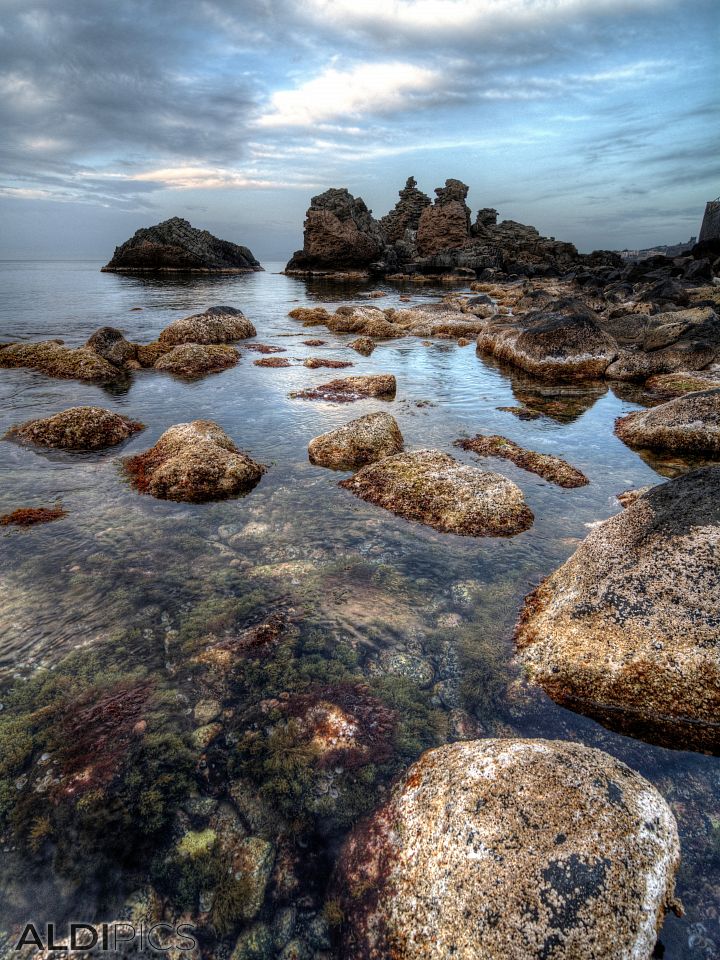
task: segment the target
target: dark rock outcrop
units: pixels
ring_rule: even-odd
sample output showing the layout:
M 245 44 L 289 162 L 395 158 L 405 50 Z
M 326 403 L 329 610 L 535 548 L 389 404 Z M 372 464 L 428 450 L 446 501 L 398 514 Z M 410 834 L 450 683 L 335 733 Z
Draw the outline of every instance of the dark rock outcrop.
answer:
M 380 227 L 362 200 L 351 195 L 348 189 L 329 189 L 322 194 L 312 198 L 310 207 L 307 212 L 304 227 L 304 250 L 296 252 L 286 268 L 287 272 L 358 267 L 366 267 L 377 258 L 382 249 L 383 239 Z
M 531 676 L 557 703 L 597 719 L 612 729 L 674 748 L 720 753 L 720 663 L 716 654 L 720 614 L 720 467 L 706 467 L 652 488 L 623 511 L 594 529 L 571 558 L 528 596 L 516 636 L 521 660 Z
M 139 229 L 130 239 L 116 249 L 111 260 L 102 270 L 106 272 L 122 271 L 135 272 L 175 271 L 208 272 L 251 272 L 263 269 L 248 248 L 217 238 L 205 230 L 196 229 L 187 221 L 177 216 L 150 227 Z
M 341 955 L 354 960 L 539 960 L 604 960 L 624 958 L 650 960 L 666 910 L 674 906 L 674 882 L 681 855 L 677 825 L 667 802 L 647 780 L 608 754 L 571 742 L 525 739 L 489 739 L 447 744 L 422 755 L 395 787 L 386 803 L 354 830 L 341 851 L 333 887 L 344 915 Z

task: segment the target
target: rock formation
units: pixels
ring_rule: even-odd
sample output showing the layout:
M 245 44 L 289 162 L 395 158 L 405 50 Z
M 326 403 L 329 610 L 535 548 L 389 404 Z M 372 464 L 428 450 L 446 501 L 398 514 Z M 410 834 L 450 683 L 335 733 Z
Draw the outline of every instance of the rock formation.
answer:
M 247 319 L 241 310 L 225 306 L 212 306 L 203 313 L 179 319 L 173 322 L 161 332 L 158 339 L 161 344 L 173 345 L 185 343 L 212 344 L 228 343 L 256 336 L 256 330 L 251 321 Z
M 110 262 L 101 269 L 105 272 L 141 272 L 174 271 L 209 272 L 251 272 L 263 269 L 248 248 L 215 237 L 207 231 L 193 228 L 189 222 L 179 217 L 174 217 L 151 227 L 139 229 L 130 239 L 116 249 Z
M 445 745 L 422 755 L 395 787 L 388 801 L 352 833 L 341 852 L 334 884 L 344 916 L 342 955 L 355 960 L 449 960 L 526 960 L 551 957 L 556 960 L 608 960 L 612 957 L 650 960 L 665 912 L 674 905 L 674 880 L 681 855 L 676 822 L 665 800 L 646 779 L 604 752 L 561 740 L 486 739 Z
M 12 343 L 0 345 L 0 368 L 29 368 L 58 379 L 74 379 L 101 384 L 111 384 L 124 376 L 121 370 L 89 347 L 69 348 L 60 341 L 52 340 L 33 343 Z
M 647 410 L 634 411 L 616 421 L 615 432 L 628 446 L 640 449 L 665 450 L 677 452 L 720 455 L 720 388 L 685 394 Z
M 215 421 L 197 420 L 190 423 L 178 424 L 166 430 L 152 449 L 124 461 L 125 469 L 134 486 L 141 492 L 150 494 L 158 498 L 183 502 L 202 502 L 236 496 L 248 492 L 256 485 L 265 471 L 264 467 L 239 450 Z
M 314 438 L 309 444 L 308 451 L 310 463 L 339 470 L 354 470 L 369 463 L 375 462 L 387 456 L 399 453 L 403 448 L 403 438 L 396 421 L 390 414 L 378 412 L 354 420 L 334 430 Z
M 99 407 L 85 407 L 81 406 L 67 409 L 50 417 L 32 420 L 13 428 L 5 435 L 9 439 L 15 439 L 41 446 L 59 449 L 80 450 L 98 450 L 121 443 L 145 427 L 142 423 Z
M 453 178 L 437 189 L 435 202 L 418 189 L 414 178 L 410 177 L 401 192 L 395 208 L 379 220 L 375 220 L 362 200 L 354 197 L 345 189 L 331 189 L 312 199 L 305 220 L 303 249 L 295 253 L 285 269 L 290 273 L 305 274 L 319 273 L 332 274 L 348 269 L 364 271 L 379 275 L 411 275 L 455 273 L 472 278 L 483 271 L 530 276 L 558 275 L 574 271 L 618 270 L 623 260 L 616 254 L 606 251 L 581 256 L 573 245 L 542 237 L 535 228 L 510 221 L 497 223 L 497 211 L 487 207 L 480 209 L 474 222 L 466 202 L 469 186 Z
M 422 450 L 409 453 L 400 453 L 364 467 L 340 485 L 362 499 L 382 507 L 406 519 L 418 521 L 445 533 L 453 533 L 465 536 L 511 536 L 530 528 L 534 518 L 517 484 L 500 475 L 464 465 L 447 454 L 436 450 Z
M 720 598 L 717 575 L 720 568 L 720 467 L 706 467 L 650 489 L 620 513 L 594 529 L 571 558 L 528 596 L 516 637 L 521 659 L 531 676 L 557 703 L 591 716 L 615 730 L 675 748 L 720 752 L 720 662 L 717 656 Z
M 213 372 L 218 372 L 236 365 L 240 358 L 240 352 L 233 347 L 226 344 L 211 344 L 185 343 L 174 346 L 161 356 L 154 364 L 154 369 L 171 373 L 188 378 L 200 377 Z

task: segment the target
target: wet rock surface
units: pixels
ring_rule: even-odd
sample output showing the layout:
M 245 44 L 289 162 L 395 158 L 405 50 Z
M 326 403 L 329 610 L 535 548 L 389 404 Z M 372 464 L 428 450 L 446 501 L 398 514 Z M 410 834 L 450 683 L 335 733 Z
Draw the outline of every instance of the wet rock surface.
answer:
M 367 397 L 377 397 L 383 399 L 393 399 L 396 392 L 396 380 L 393 374 L 378 374 L 377 375 L 353 376 L 334 380 L 327 383 L 290 394 L 294 398 L 323 400 L 337 402 L 350 402 Z
M 256 485 L 265 471 L 264 467 L 242 452 L 214 421 L 197 420 L 189 423 L 175 425 L 165 432 L 154 446 L 144 453 L 125 459 L 124 465 L 129 478 L 139 491 L 163 499 L 192 502 L 222 499 L 246 493 Z
M 154 369 L 171 373 L 188 378 L 203 376 L 209 373 L 221 371 L 237 364 L 240 358 L 240 353 L 234 347 L 224 344 L 183 343 L 173 347 L 155 362 Z
M 113 364 L 88 347 L 70 348 L 55 340 L 32 343 L 15 343 L 0 345 L 0 368 L 29 368 L 50 376 L 62 379 L 74 379 L 102 384 L 110 384 L 122 378 L 122 372 Z
M 389 457 L 363 468 L 351 478 L 342 481 L 340 485 L 362 499 L 382 507 L 407 519 L 419 521 L 445 533 L 454 533 L 466 536 L 512 536 L 529 528 L 533 521 L 532 513 L 525 503 L 522 493 L 513 482 L 498 474 L 463 465 L 447 454 L 434 450 L 423 450 Z
M 543 957 L 602 960 L 615 955 L 650 960 L 665 911 L 671 906 L 680 849 L 673 815 L 659 793 L 638 774 L 605 753 L 577 744 L 549 740 L 490 739 L 447 745 L 422 755 L 396 787 L 387 803 L 351 835 L 341 853 L 335 885 L 346 917 L 342 932 L 344 955 L 359 960 L 385 960 L 389 957 L 473 960 L 525 960 Z
M 615 433 L 630 447 L 720 455 L 720 388 L 683 395 L 647 410 L 633 412 L 616 420 Z
M 144 424 L 100 407 L 73 407 L 49 417 L 33 420 L 12 428 L 5 438 L 57 449 L 78 450 L 98 450 L 122 443 L 136 433 L 144 429 Z
M 220 344 L 232 342 L 256 336 L 256 328 L 239 309 L 223 306 L 212 306 L 203 313 L 176 320 L 162 331 L 158 339 L 160 343 L 169 346 L 186 343 L 205 344 Z
M 470 450 L 481 456 L 502 458 L 510 460 L 518 466 L 564 488 L 574 488 L 587 485 L 590 481 L 583 473 L 557 456 L 538 453 L 524 448 L 502 436 L 495 435 L 489 436 L 478 435 L 471 439 L 456 440 L 455 445 L 465 450 Z
M 139 229 L 129 240 L 115 249 L 113 257 L 102 271 L 155 272 L 177 271 L 204 272 L 249 272 L 263 269 L 248 248 L 215 237 L 207 231 L 193 228 L 188 221 L 177 216 L 150 227 Z
M 403 438 L 395 418 L 386 413 L 378 412 L 356 419 L 334 430 L 314 438 L 309 444 L 308 451 L 310 462 L 320 466 L 341 470 L 352 470 L 399 452 L 403 449 Z
M 594 529 L 573 556 L 528 596 L 516 636 L 520 657 L 530 676 L 558 703 L 589 715 L 613 729 L 671 747 L 720 752 L 720 667 L 715 651 L 720 621 L 720 468 L 707 467 L 652 488 L 623 511 Z

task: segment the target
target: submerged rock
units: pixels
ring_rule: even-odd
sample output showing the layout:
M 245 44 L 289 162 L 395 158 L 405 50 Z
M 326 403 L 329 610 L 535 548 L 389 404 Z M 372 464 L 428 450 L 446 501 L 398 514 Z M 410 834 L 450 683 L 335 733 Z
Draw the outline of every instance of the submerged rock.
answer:
M 291 366 L 290 362 L 287 358 L 279 357 L 262 357 L 253 361 L 254 365 L 259 367 L 274 368 L 286 368 Z
M 362 336 L 355 339 L 350 345 L 352 349 L 364 356 L 368 356 L 371 355 L 375 348 L 375 343 L 369 336 Z
M 308 451 L 310 461 L 314 464 L 340 470 L 351 470 L 399 452 L 403 449 L 403 438 L 395 418 L 385 412 L 377 412 L 354 420 L 334 430 L 314 438 L 309 444 Z
M 166 431 L 152 448 L 143 453 L 125 460 L 125 470 L 138 491 L 160 498 L 183 502 L 202 502 L 236 496 L 249 491 L 258 483 L 266 468 L 243 453 L 214 421 L 198 420 L 189 423 L 177 424 Z
M 311 357 L 304 360 L 303 364 L 304 366 L 311 369 L 325 368 L 338 369 L 353 366 L 352 361 L 344 361 L 327 358 L 317 357 Z
M 0 345 L 0 368 L 14 368 L 23 367 L 33 369 L 52 377 L 63 379 L 74 379 L 102 384 L 113 383 L 125 375 L 120 369 L 89 347 L 70 348 L 55 340 L 32 343 L 13 343 Z
M 13 428 L 5 435 L 9 439 L 15 439 L 46 447 L 75 450 L 97 450 L 116 445 L 126 440 L 135 433 L 144 429 L 144 424 L 100 407 L 72 407 L 50 417 L 32 420 Z
M 103 272 L 152 272 L 156 271 L 245 272 L 259 271 L 263 269 L 248 248 L 216 237 L 207 231 L 193 228 L 188 221 L 177 216 L 153 226 L 139 229 L 130 239 L 116 249 L 110 262 L 102 268 Z
M 354 476 L 343 481 L 340 485 L 366 501 L 373 503 L 409 520 L 420 521 L 442 532 L 471 536 L 512 536 L 532 526 L 533 516 L 518 486 L 503 476 L 461 464 L 451 456 L 436 450 L 422 450 L 410 453 L 400 453 L 364 467 Z
M 505 360 L 543 379 L 592 379 L 603 375 L 618 353 L 615 339 L 601 329 L 597 315 L 580 301 L 566 299 L 519 317 L 497 317 L 488 321 L 477 339 L 478 350 L 488 352 L 500 359 Z
M 531 677 L 559 704 L 589 715 L 615 730 L 675 748 L 720 752 L 720 663 L 716 654 L 720 617 L 718 574 L 720 567 L 720 468 L 707 467 L 652 488 L 622 512 L 596 527 L 573 556 L 528 596 L 516 636 L 520 657 Z
M 294 398 L 327 400 L 337 402 L 350 402 L 367 397 L 376 397 L 386 399 L 392 399 L 396 392 L 396 380 L 393 374 L 379 374 L 378 375 L 354 376 L 333 380 L 328 383 L 289 394 Z
M 161 356 L 154 364 L 154 368 L 189 378 L 202 376 L 209 373 L 221 371 L 237 364 L 241 355 L 234 347 L 224 344 L 210 344 L 184 343 L 176 346 Z
M 691 371 L 680 371 L 675 373 L 663 374 L 651 377 L 644 383 L 644 388 L 659 397 L 670 399 L 688 394 L 705 390 L 720 388 L 720 372 L 709 371 L 702 373 Z
M 176 320 L 162 331 L 158 339 L 161 344 L 174 345 L 186 343 L 205 344 L 223 344 L 255 336 L 256 330 L 253 324 L 244 315 L 240 309 L 224 306 L 212 306 L 203 313 Z
M 52 522 L 67 516 L 67 512 L 61 506 L 56 506 L 52 508 L 43 507 L 37 508 L 20 508 L 10 513 L 0 516 L 0 525 L 5 526 L 11 525 L 24 527 Z
M 720 388 L 677 397 L 650 409 L 633 412 L 615 421 L 615 433 L 630 447 L 696 453 L 720 454 Z
M 497 457 L 510 460 L 518 466 L 564 488 L 574 488 L 587 485 L 590 481 L 583 473 L 560 458 L 549 454 L 541 454 L 524 448 L 502 436 L 494 435 L 488 436 L 478 435 L 474 438 L 455 441 L 455 445 L 466 450 L 471 450 L 480 456 Z
M 664 914 L 673 904 L 674 880 L 680 857 L 677 827 L 670 809 L 655 788 L 634 771 L 605 753 L 578 744 L 546 740 L 492 739 L 450 744 L 424 753 L 393 790 L 389 800 L 352 834 L 341 851 L 334 885 L 344 916 L 342 954 L 357 960 L 448 960 L 541 960 L 608 960 L 611 956 L 650 960 Z

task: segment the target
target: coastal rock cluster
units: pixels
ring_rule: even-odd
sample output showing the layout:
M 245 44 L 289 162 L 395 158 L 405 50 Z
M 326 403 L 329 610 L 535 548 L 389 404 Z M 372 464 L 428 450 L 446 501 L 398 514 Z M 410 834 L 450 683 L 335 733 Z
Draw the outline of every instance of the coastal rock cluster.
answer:
M 263 269 L 248 248 L 215 237 L 207 231 L 193 228 L 189 222 L 179 217 L 174 217 L 150 227 L 138 229 L 132 237 L 116 249 L 110 261 L 101 269 L 105 272 L 251 272 Z
M 379 220 L 374 218 L 362 199 L 354 197 L 347 189 L 331 189 L 313 198 L 305 219 L 303 249 L 295 253 L 285 269 L 288 273 L 311 274 L 317 272 L 331 273 L 348 269 L 380 275 L 434 275 L 453 272 L 473 278 L 487 270 L 531 276 L 559 275 L 576 269 L 621 268 L 622 262 L 618 255 L 607 251 L 581 256 L 573 245 L 541 236 L 535 228 L 511 221 L 497 222 L 497 211 L 488 207 L 479 210 L 474 222 L 466 200 L 470 188 L 459 180 L 449 178 L 443 187 L 436 188 L 434 202 L 417 188 L 416 180 L 410 176 L 401 192 L 395 208 Z

